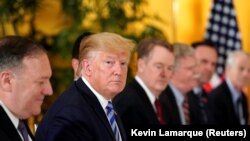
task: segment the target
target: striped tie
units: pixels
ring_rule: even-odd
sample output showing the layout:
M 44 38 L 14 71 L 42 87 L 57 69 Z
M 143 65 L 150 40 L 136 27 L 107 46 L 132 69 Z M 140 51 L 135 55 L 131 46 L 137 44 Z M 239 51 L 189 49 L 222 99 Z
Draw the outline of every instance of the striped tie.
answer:
M 185 118 L 186 124 L 189 125 L 190 123 L 190 119 L 189 106 L 188 97 L 186 96 L 184 97 L 183 106 L 183 110 Z
M 112 129 L 115 136 L 116 141 L 120 141 L 120 135 L 117 124 L 115 118 L 115 113 L 113 109 L 113 105 L 112 105 L 111 101 L 109 101 L 107 107 L 106 105 L 107 115 L 108 119 Z

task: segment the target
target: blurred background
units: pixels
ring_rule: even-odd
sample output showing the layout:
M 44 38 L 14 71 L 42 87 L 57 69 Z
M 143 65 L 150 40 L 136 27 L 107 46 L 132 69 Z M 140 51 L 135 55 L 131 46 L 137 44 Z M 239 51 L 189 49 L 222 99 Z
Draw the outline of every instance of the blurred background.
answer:
M 7 35 L 20 35 L 32 38 L 45 47 L 48 51 L 53 71 L 53 75 L 51 80 L 54 92 L 53 96 L 47 97 L 43 106 L 42 115 L 46 112 L 49 107 L 62 91 L 66 89 L 73 80 L 73 71 L 71 68 L 71 52 L 74 42 L 78 35 L 84 32 L 100 32 L 104 31 L 117 33 L 126 37 L 133 39 L 137 42 L 141 39 L 148 36 L 156 36 L 166 38 L 170 43 L 177 42 L 190 43 L 203 39 L 205 34 L 212 5 L 214 0 L 0 0 L 0 37 Z M 238 27 L 241 33 L 241 39 L 242 43 L 240 48 L 250 53 L 250 15 L 250 1 L 234 0 L 233 3 L 237 17 Z M 134 65 L 132 61 L 129 71 L 129 77 L 133 76 L 135 63 Z M 250 89 L 246 87 L 245 91 L 250 95 Z

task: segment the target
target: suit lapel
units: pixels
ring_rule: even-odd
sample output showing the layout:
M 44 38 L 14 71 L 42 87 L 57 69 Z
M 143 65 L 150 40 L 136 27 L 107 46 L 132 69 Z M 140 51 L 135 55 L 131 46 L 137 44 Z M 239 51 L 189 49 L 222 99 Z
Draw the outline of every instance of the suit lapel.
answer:
M 115 114 L 116 116 L 116 122 L 117 122 L 120 133 L 122 140 L 122 141 L 126 141 L 126 135 L 125 137 L 126 134 L 121 120 L 119 116 L 120 115 Z M 115 108 L 114 110 L 116 111 Z
M 243 115 L 246 121 L 246 124 L 248 124 L 248 107 L 246 95 L 242 92 L 243 104 L 242 102 L 243 106 Z
M 175 124 L 179 125 L 181 124 L 181 120 L 179 112 L 179 109 L 177 105 L 176 99 L 172 90 L 170 86 L 168 85 L 167 87 L 161 95 L 160 97 L 163 102 L 166 106 L 168 111 L 169 121 L 170 124 Z
M 230 115 L 232 119 L 232 121 L 238 121 L 239 124 L 239 120 L 237 115 L 236 115 L 233 102 L 231 92 L 228 85 L 227 84 L 225 80 L 222 84 L 222 87 L 225 87 L 223 88 L 225 91 L 223 100 L 224 98 L 225 100 L 225 104 L 227 108 L 225 109 L 230 109 L 227 111 L 230 111 Z
M 135 90 L 136 88 L 138 92 L 137 93 L 141 100 L 142 104 L 146 110 L 148 112 L 145 112 L 153 123 L 151 124 L 160 124 L 157 118 L 157 116 L 149 99 L 145 91 L 144 90 L 139 84 L 135 79 L 132 83 L 132 84 Z
M 232 109 L 230 111 L 235 111 L 234 108 L 232 100 L 231 92 L 229 88 L 229 87 L 225 81 L 224 80 L 223 87 L 225 87 L 226 92 L 224 92 L 228 95 L 225 97 L 229 97 L 227 99 L 228 108 Z M 248 108 L 246 95 L 242 92 L 241 93 L 243 99 L 241 100 L 243 100 L 242 102 L 243 108 L 242 106 L 243 110 L 243 115 L 246 121 L 247 124 L 248 122 Z M 240 125 L 240 120 L 236 114 L 235 112 L 232 113 L 233 118 L 238 120 L 238 121 Z
M 97 98 L 91 90 L 83 83 L 82 79 L 78 79 L 76 83 L 77 88 L 79 89 L 82 95 L 87 102 L 92 108 L 97 116 L 103 123 L 105 127 L 106 127 L 110 134 L 113 138 L 115 141 L 115 137 L 106 115 L 100 103 Z
M 21 141 L 21 137 L 19 135 L 17 130 L 9 118 L 8 115 L 7 115 L 1 105 L 0 108 L 0 126 L 1 130 L 5 133 L 3 134 L 6 134 L 10 140 L 15 141 Z

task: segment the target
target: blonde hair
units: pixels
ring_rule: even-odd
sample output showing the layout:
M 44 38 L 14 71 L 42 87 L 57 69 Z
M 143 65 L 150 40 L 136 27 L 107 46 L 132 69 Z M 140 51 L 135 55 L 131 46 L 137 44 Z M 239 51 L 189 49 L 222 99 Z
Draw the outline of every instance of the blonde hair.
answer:
M 96 33 L 92 35 L 81 41 L 80 45 L 79 58 L 79 63 L 84 59 L 88 59 L 92 57 L 93 57 L 93 52 L 96 51 L 115 52 L 125 51 L 129 55 L 129 59 L 135 47 L 135 45 L 134 41 L 131 40 L 123 37 L 115 33 L 103 32 L 100 33 Z M 78 70 L 78 74 L 80 74 L 81 69 L 81 65 L 79 64 Z

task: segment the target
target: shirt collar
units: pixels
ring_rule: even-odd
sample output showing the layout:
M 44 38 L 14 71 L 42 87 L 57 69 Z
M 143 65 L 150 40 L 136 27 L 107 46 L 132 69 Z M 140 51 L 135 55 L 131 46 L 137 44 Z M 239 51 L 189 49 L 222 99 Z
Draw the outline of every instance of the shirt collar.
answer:
M 237 103 L 236 102 L 241 96 L 241 92 L 236 89 L 235 88 L 232 83 L 229 79 L 227 79 L 225 80 L 229 88 L 233 101 L 233 102 Z
M 172 90 L 178 104 L 178 105 L 182 105 L 183 101 L 184 101 L 184 97 L 182 93 L 172 84 L 170 83 L 169 85 L 171 89 Z
M 154 95 L 148 88 L 140 77 L 136 75 L 135 78 L 136 80 L 139 84 L 144 90 L 146 93 L 146 94 L 148 97 L 152 105 L 154 105 L 154 104 L 156 97 Z
M 201 96 L 202 92 L 202 88 L 198 86 L 197 86 L 193 88 L 194 94 L 200 96 Z
M 83 81 L 87 86 L 94 94 L 97 98 L 102 107 L 105 112 L 107 111 L 105 110 L 108 103 L 108 101 L 112 101 L 110 100 L 108 100 L 106 99 L 92 87 L 90 83 L 82 76 L 83 77 L 81 77 Z

